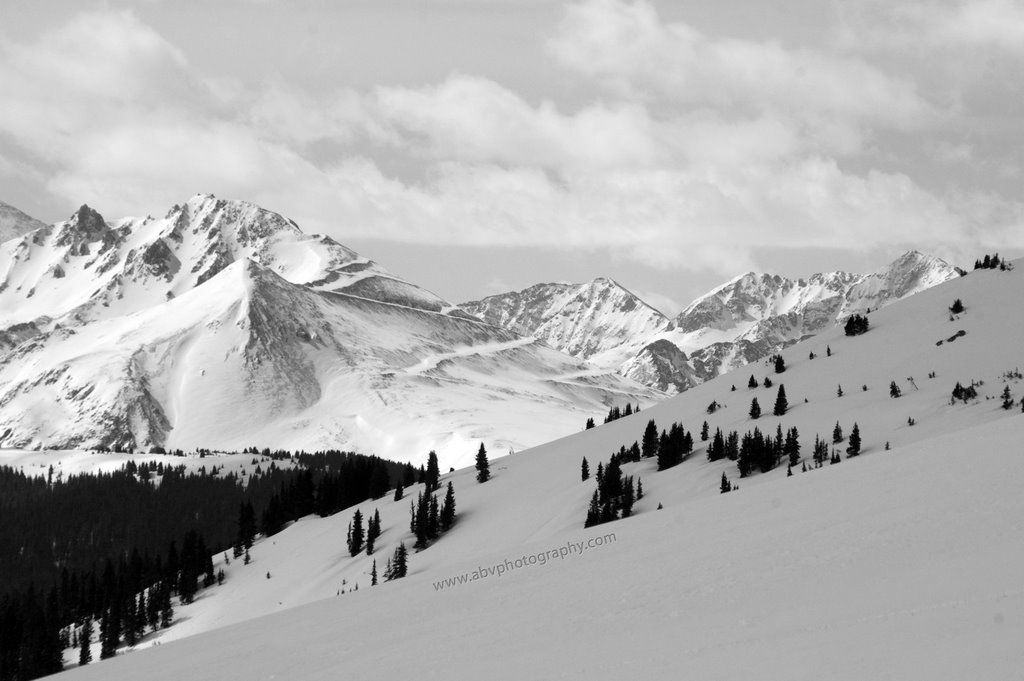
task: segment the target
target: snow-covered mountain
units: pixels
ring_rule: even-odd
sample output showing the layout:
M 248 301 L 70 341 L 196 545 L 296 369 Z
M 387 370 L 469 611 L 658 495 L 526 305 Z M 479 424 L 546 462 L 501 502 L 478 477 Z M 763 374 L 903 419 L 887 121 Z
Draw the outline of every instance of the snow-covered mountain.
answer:
M 459 306 L 486 321 L 537 336 L 555 348 L 585 360 L 598 368 L 614 371 L 649 386 L 672 393 L 682 391 L 729 370 L 757 361 L 790 343 L 818 333 L 854 313 L 873 310 L 959 276 L 958 270 L 940 259 L 912 250 L 877 272 L 866 275 L 838 272 L 814 275 L 806 279 L 789 279 L 778 275 L 746 273 L 696 299 L 672 321 L 617 284 L 604 278 L 583 285 L 541 284 L 519 292 L 497 295 Z
M 475 440 L 486 439 L 500 449 L 518 448 L 573 431 L 600 406 L 634 400 L 649 402 L 658 394 L 608 372 L 603 374 L 539 342 L 469 317 L 432 293 L 398 277 L 328 237 L 304 234 L 293 222 L 251 204 L 198 195 L 159 218 L 125 218 L 111 223 L 86 205 L 63 223 L 40 228 L 0 247 L 0 445 L 23 447 L 161 446 L 242 448 L 251 444 L 287 448 L 349 447 L 407 460 L 419 460 L 435 448 L 448 465 L 471 459 Z
M 42 227 L 46 227 L 44 223 L 28 215 L 16 208 L 0 200 L 0 244 Z
M 461 309 L 489 323 L 542 339 L 553 347 L 581 359 L 595 359 L 599 363 L 602 356 L 635 343 L 635 339 L 648 337 L 669 327 L 670 320 L 612 279 L 599 278 L 585 284 L 566 284 L 558 283 L 538 284 L 522 291 L 500 294 L 458 305 Z
M 806 279 L 790 279 L 776 275 L 746 273 L 715 289 L 690 304 L 673 320 L 668 339 L 689 355 L 691 368 L 699 379 L 704 380 L 738 367 L 758 361 L 788 344 L 819 333 L 856 313 L 867 313 L 960 276 L 961 271 L 938 258 L 911 250 L 878 271 L 867 275 L 838 272 L 813 275 Z
M 637 414 L 491 462 L 492 480 L 479 485 L 471 468 L 444 474 L 458 498 L 456 525 L 432 546 L 409 557 L 409 577 L 370 588 L 370 575 L 402 541 L 411 546 L 407 499 L 382 498 L 357 505 L 364 517 L 379 511 L 383 530 L 374 555 L 348 556 L 343 539 L 355 507 L 327 518 L 307 517 L 253 547 L 251 565 L 222 562 L 228 581 L 176 611 L 179 622 L 146 638 L 140 651 L 70 672 L 70 679 L 318 679 L 342 673 L 368 679 L 388 679 L 433 669 L 451 678 L 661 679 L 689 675 L 711 678 L 820 678 L 849 679 L 880 678 L 1011 678 L 1021 670 L 1024 604 L 1019 571 L 1024 557 L 1024 477 L 1022 396 L 1019 299 L 1024 293 L 1024 262 L 1011 271 L 977 271 L 872 312 L 869 332 L 851 337 L 829 324 L 816 336 L 781 350 L 788 369 L 780 375 L 763 365 L 754 370 L 785 386 L 790 405 L 784 416 L 748 417 L 752 397 L 770 406 L 778 388 L 732 389 L 733 377 L 719 376 Z M 809 463 L 815 436 L 829 437 L 838 421 L 848 435 L 856 423 L 862 438 L 861 454 L 848 459 L 842 442 L 838 466 L 779 468 L 743 478 L 735 492 L 718 494 L 721 475 L 737 480 L 736 462 L 708 459 L 698 434 L 705 420 L 713 431 L 799 429 L 800 463 Z M 631 518 L 582 529 L 595 478 L 581 481 L 580 461 L 587 456 L 593 470 L 622 445 L 641 439 L 649 419 L 664 429 L 677 420 L 695 435 L 695 451 L 680 464 L 659 472 L 654 458 L 623 464 L 623 472 L 642 481 L 644 492 Z M 955 384 L 974 385 L 978 395 L 965 401 L 950 398 Z M 967 310 L 951 318 L 948 307 L 959 298 Z M 1011 409 L 1002 408 L 1004 390 L 1012 397 Z M 903 391 L 891 398 L 890 383 Z

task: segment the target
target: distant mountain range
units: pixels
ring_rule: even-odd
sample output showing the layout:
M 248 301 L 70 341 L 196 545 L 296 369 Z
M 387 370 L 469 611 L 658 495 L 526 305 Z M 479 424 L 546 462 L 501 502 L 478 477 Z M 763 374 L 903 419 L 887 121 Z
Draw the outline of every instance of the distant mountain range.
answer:
M 656 401 L 658 393 L 610 372 L 602 372 L 537 340 L 482 322 L 327 237 L 303 233 L 295 223 L 251 204 L 198 195 L 160 216 L 109 221 L 85 205 L 65 222 L 39 227 L 0 246 L 0 446 L 24 448 L 276 447 L 294 449 L 348 448 L 417 462 L 436 448 L 447 466 L 471 460 L 480 440 L 504 453 L 578 430 L 585 419 L 615 403 Z
M 959 276 L 961 271 L 940 259 L 911 250 L 877 272 L 865 275 L 842 272 L 823 273 L 795 280 L 775 275 L 747 272 L 693 301 L 672 320 L 611 279 L 599 278 L 587 284 L 538 284 L 522 291 L 500 294 L 460 305 L 463 310 L 493 324 L 542 339 L 552 347 L 589 362 L 593 367 L 615 372 L 661 391 L 674 394 L 735 368 L 755 362 L 796 341 L 818 333 L 854 313 L 868 312 Z
M 0 245 L 0 446 L 24 448 L 278 447 L 292 449 L 350 448 L 416 462 L 436 448 L 447 466 L 469 462 L 479 440 L 506 452 L 565 435 L 614 404 L 653 402 L 764 357 L 789 344 L 830 327 L 849 314 L 877 308 L 958 276 L 958 270 L 938 259 L 911 251 L 873 275 L 829 273 L 798 280 L 747 272 L 697 299 L 672 320 L 611 279 L 600 278 L 586 284 L 544 284 L 455 306 L 326 236 L 305 234 L 293 221 L 249 203 L 198 195 L 160 217 L 107 219 L 86 205 L 65 221 L 48 226 L 0 203 L 1 224 L 14 236 Z

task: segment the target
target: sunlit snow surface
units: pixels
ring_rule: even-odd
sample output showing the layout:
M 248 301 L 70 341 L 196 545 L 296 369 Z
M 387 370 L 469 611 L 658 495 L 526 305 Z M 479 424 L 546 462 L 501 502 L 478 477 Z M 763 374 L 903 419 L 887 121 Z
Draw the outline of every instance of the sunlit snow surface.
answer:
M 73 679 L 392 679 L 407 676 L 454 679 L 966 679 L 1015 679 L 1024 667 L 1024 532 L 1023 381 L 1000 377 L 1020 365 L 1022 273 L 1015 272 L 977 272 L 871 314 L 871 331 L 849 339 L 838 328 L 784 352 L 788 371 L 776 376 L 763 364 L 749 369 L 786 386 L 791 408 L 785 417 L 749 420 L 746 409 L 755 394 L 769 414 L 777 389 L 746 389 L 747 371 L 719 378 L 628 418 L 492 462 L 493 480 L 478 485 L 471 468 L 444 475 L 455 485 L 460 520 L 436 545 L 411 556 L 409 578 L 369 588 L 370 556 L 348 557 L 344 534 L 354 508 L 326 519 L 306 518 L 254 547 L 252 565 L 228 564 L 228 581 L 177 612 L 178 623 L 144 642 L 163 644 L 71 672 Z M 579 481 L 580 458 L 587 455 L 592 469 L 620 446 L 639 438 L 650 417 L 663 427 L 678 419 L 696 434 L 706 418 L 713 430 L 799 428 L 806 459 L 816 432 L 827 438 L 838 419 L 847 433 L 857 421 L 865 443 L 861 457 L 787 478 L 785 467 L 740 481 L 740 490 L 720 496 L 717 483 L 723 471 L 736 481 L 735 463 L 706 461 L 702 444 L 687 462 L 659 474 L 650 459 L 624 468 L 642 479 L 645 492 L 633 518 L 583 531 L 582 522 L 595 481 Z M 610 533 L 616 539 L 582 554 L 438 590 L 440 581 Z M 408 502 L 421 489 L 415 485 L 399 503 L 386 498 L 359 505 L 365 515 L 379 508 L 384 531 L 375 554 L 378 571 L 400 539 L 410 544 Z M 983 380 L 976 402 L 950 404 L 951 388 Z M 1013 410 L 1002 410 L 998 397 L 1008 384 L 1017 402 Z M 961 297 L 968 311 L 951 321 L 947 307 Z M 902 387 L 903 397 L 889 398 L 890 380 Z M 704 409 L 713 399 L 724 406 L 711 416 Z

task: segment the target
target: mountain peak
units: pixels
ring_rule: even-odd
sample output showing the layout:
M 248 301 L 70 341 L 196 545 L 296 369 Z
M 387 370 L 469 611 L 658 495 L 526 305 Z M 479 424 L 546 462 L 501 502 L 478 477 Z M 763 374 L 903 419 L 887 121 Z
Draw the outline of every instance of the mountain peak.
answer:
M 17 208 L 0 200 L 0 244 L 19 237 L 30 232 L 47 226 L 46 224 L 26 214 Z
M 635 352 L 638 341 L 667 327 L 669 322 L 666 317 L 613 279 L 602 276 L 583 284 L 538 284 L 523 290 L 490 296 L 482 300 L 463 303 L 460 308 L 490 324 L 511 329 L 521 334 L 535 336 L 568 354 L 584 359 L 628 345 Z
M 101 214 L 86 204 L 84 204 L 69 218 L 69 225 L 78 230 L 90 234 L 97 234 L 106 230 L 107 226 L 105 221 Z

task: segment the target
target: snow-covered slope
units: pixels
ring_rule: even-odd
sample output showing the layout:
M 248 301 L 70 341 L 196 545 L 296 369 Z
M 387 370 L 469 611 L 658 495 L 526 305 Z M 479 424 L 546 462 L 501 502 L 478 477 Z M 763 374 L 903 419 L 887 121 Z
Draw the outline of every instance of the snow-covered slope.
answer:
M 34 230 L 45 227 L 44 223 L 24 213 L 18 209 L 0 200 L 0 244 L 23 235 Z
M 601 373 L 536 341 L 465 316 L 436 296 L 397 277 L 329 238 L 305 235 L 287 219 L 247 203 L 198 196 L 159 219 L 126 219 L 110 223 L 85 205 L 69 221 L 43 228 L 0 246 L 0 443 L 9 447 L 151 446 L 237 448 L 253 445 L 288 448 L 352 448 L 405 460 L 421 460 L 435 448 L 447 466 L 471 460 L 477 440 L 486 438 L 503 450 L 531 445 L 578 429 L 588 414 L 612 403 L 653 400 L 659 395 L 610 372 Z
M 381 680 L 429 671 L 450 678 L 836 678 L 1013 678 L 1024 665 L 1024 594 L 1019 577 L 1024 558 L 1024 461 L 1018 453 L 1023 430 L 1020 338 L 1024 328 L 1018 302 L 1024 291 L 1024 268 L 1009 272 L 979 271 L 871 313 L 871 329 L 853 338 L 835 328 L 782 351 L 789 369 L 772 380 L 785 385 L 791 407 L 785 416 L 749 419 L 746 408 L 754 395 L 770 408 L 775 389 L 731 390 L 732 376 L 718 377 L 635 415 L 492 462 L 493 480 L 478 485 L 470 468 L 444 475 L 454 483 L 460 516 L 454 528 L 427 550 L 411 555 L 408 579 L 369 588 L 372 557 L 344 552 L 345 529 L 354 509 L 326 519 L 306 518 L 254 547 L 252 565 L 229 564 L 227 583 L 178 611 L 181 622 L 143 642 L 166 644 L 72 672 L 70 679 L 316 679 L 344 675 Z M 707 462 L 702 442 L 686 462 L 658 473 L 652 459 L 624 465 L 624 473 L 641 477 L 645 493 L 632 519 L 581 529 L 594 481 L 580 481 L 580 460 L 586 455 L 594 467 L 620 446 L 639 439 L 649 418 L 662 427 L 679 420 L 696 434 L 704 420 L 725 431 L 798 427 L 806 461 L 815 433 L 828 437 L 836 420 L 848 431 L 856 421 L 864 438 L 862 456 L 787 478 L 785 467 L 742 480 L 738 491 L 718 495 L 720 475 L 737 476 L 733 461 Z M 408 501 L 388 498 L 359 505 L 364 514 L 379 509 L 384 531 L 375 554 L 379 566 L 408 532 Z M 949 400 L 952 386 L 976 382 L 979 397 L 966 404 Z M 959 297 L 967 311 L 951 320 L 948 306 Z M 502 574 L 473 579 L 473 571 L 500 566 Z M 1015 406 L 1004 411 L 999 397 L 1008 386 Z M 891 380 L 903 389 L 901 398 L 888 396 Z M 714 400 L 722 406 L 711 415 L 705 408 Z
M 912 250 L 875 273 L 864 275 L 834 272 L 793 280 L 778 275 L 746 273 L 696 299 L 672 321 L 611 280 L 599 279 L 584 285 L 541 284 L 519 292 L 498 295 L 459 306 L 490 323 L 538 336 L 555 348 L 585 360 L 596 368 L 613 371 L 661 391 L 680 392 L 732 368 L 752 363 L 777 351 L 782 346 L 820 332 L 854 313 L 875 309 L 959 276 L 958 270 L 941 260 Z

